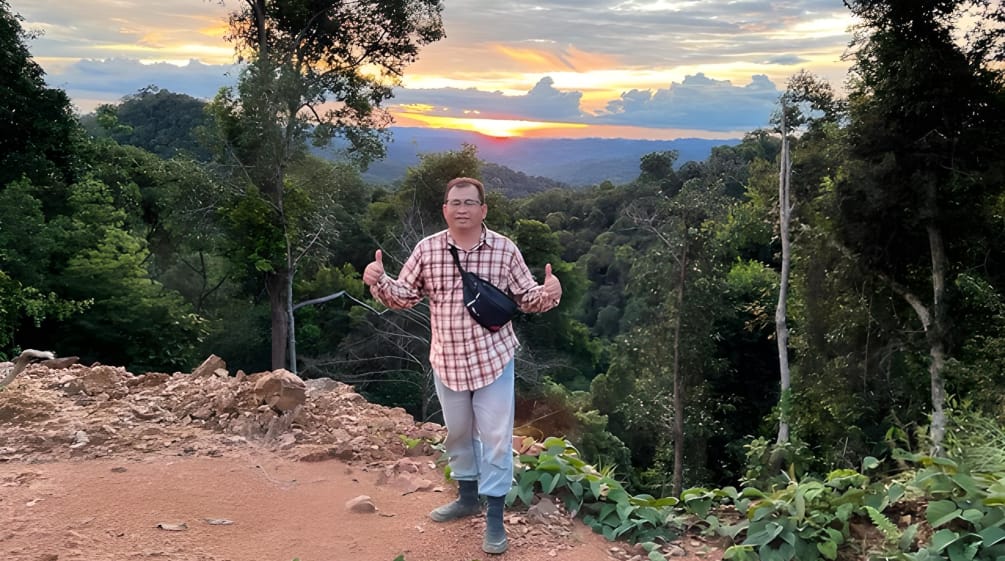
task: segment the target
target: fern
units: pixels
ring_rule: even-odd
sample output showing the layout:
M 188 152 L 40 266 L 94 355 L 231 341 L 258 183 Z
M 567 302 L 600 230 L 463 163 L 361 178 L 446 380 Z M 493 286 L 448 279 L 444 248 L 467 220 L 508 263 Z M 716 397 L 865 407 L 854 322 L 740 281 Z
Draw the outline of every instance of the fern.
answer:
M 870 506 L 863 506 L 873 524 L 877 527 L 886 539 L 888 543 L 897 543 L 901 537 L 901 532 L 899 528 L 889 520 L 889 518 L 875 508 Z

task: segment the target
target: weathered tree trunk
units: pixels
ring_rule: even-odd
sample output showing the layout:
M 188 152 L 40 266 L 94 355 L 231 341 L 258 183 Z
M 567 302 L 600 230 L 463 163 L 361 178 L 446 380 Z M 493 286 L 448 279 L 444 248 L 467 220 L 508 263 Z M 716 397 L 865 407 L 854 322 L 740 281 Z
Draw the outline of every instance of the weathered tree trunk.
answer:
M 791 259 L 790 234 L 790 224 L 791 212 L 789 186 L 791 171 L 790 149 L 785 120 L 786 107 L 783 102 L 781 127 L 782 139 L 781 159 L 779 177 L 779 194 L 780 234 L 782 253 L 779 294 L 775 317 L 776 327 L 776 336 L 779 358 L 780 386 L 779 417 L 778 433 L 776 443 L 780 445 L 789 441 L 790 373 L 787 348 L 788 337 L 787 318 L 787 297 Z
M 946 429 L 946 419 L 944 408 L 946 398 L 945 383 L 943 376 L 946 359 L 946 338 L 947 334 L 945 294 L 946 286 L 946 257 L 943 237 L 940 230 L 934 225 L 929 225 L 927 229 L 932 257 L 932 279 L 933 299 L 931 325 L 926 332 L 926 338 L 929 344 L 931 361 L 929 370 L 931 387 L 932 415 L 930 434 L 933 455 L 943 455 L 943 441 Z M 930 195 L 934 200 L 934 194 Z
M 674 462 L 672 478 L 672 490 L 673 496 L 679 497 L 682 491 L 683 479 L 684 447 L 684 391 L 683 376 L 680 365 L 680 342 L 688 257 L 687 250 L 689 245 L 684 241 L 679 264 L 680 268 L 679 287 L 677 301 L 677 312 L 674 327 L 673 354 L 673 398 L 674 420 L 673 431 L 674 453 Z
M 283 269 L 266 274 L 266 287 L 269 295 L 271 332 L 271 368 L 274 370 L 287 367 L 288 321 L 287 309 L 289 280 L 290 273 L 288 270 Z

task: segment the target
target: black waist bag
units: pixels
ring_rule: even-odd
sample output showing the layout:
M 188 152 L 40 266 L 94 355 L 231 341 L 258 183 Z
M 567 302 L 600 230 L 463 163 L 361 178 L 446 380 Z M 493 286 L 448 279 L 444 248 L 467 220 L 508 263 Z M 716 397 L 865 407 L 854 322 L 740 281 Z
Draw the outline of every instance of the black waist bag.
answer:
M 512 319 L 518 309 L 515 301 L 497 287 L 473 273 L 464 271 L 462 267 L 455 247 L 449 248 L 462 279 L 464 304 L 473 319 L 482 326 L 489 330 L 494 332 L 499 330 Z

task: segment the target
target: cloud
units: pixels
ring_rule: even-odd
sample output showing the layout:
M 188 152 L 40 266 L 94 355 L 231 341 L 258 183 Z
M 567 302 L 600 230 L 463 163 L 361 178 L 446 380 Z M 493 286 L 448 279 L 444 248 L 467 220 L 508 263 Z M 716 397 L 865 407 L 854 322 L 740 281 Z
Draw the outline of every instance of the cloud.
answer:
M 776 56 L 770 57 L 764 60 L 764 64 L 791 66 L 802 64 L 809 61 L 807 58 L 797 55 L 778 55 Z
M 674 82 L 668 89 L 650 90 L 633 90 L 623 93 L 619 99 L 609 102 L 605 110 L 597 113 L 596 118 L 597 123 L 642 126 L 661 128 L 686 128 L 716 131 L 749 130 L 766 126 L 782 92 L 764 75 L 752 75 L 750 84 L 741 87 L 735 86 L 728 80 L 714 80 L 700 73 L 688 77 L 681 83 Z
M 47 83 L 52 87 L 64 89 L 80 105 L 80 109 L 86 112 L 94 108 L 82 105 L 78 100 L 89 100 L 92 104 L 98 102 L 114 102 L 147 86 L 154 85 L 160 88 L 204 99 L 212 99 L 221 87 L 235 84 L 240 70 L 237 65 L 209 65 L 193 59 L 181 66 L 165 63 L 144 64 L 134 59 L 112 59 L 108 60 L 82 60 L 72 64 L 60 72 L 51 74 L 47 78 Z
M 850 12 L 838 0 L 788 0 L 780 3 L 757 0 L 536 0 L 533 4 L 476 0 L 449 0 L 442 11 L 447 38 L 424 47 L 388 107 L 442 117 L 507 119 L 725 131 L 749 130 L 766 124 L 780 93 L 776 86 L 804 68 L 836 83 L 844 78 L 847 66 L 840 60 L 849 40 Z M 222 86 L 236 82 L 232 47 L 223 40 L 228 13 L 243 4 L 239 1 L 150 2 L 146 0 L 15 0 L 27 28 L 45 31 L 29 47 L 49 74 L 49 85 L 65 89 L 82 109 L 91 110 L 94 104 L 113 102 L 149 85 L 208 99 Z
M 653 90 L 633 89 L 608 102 L 604 109 L 592 114 L 583 111 L 580 106 L 582 91 L 559 91 L 550 77 L 543 78 L 524 95 L 505 95 L 500 92 L 487 92 L 474 89 L 445 88 L 416 90 L 399 89 L 393 102 L 402 110 L 419 112 L 440 117 L 471 118 L 487 118 L 645 127 L 663 129 L 692 129 L 714 131 L 752 130 L 766 125 L 782 91 L 765 75 L 753 75 L 748 85 L 735 86 L 728 80 L 717 80 L 700 73 L 686 77 L 682 82 L 673 82 L 669 88 Z
M 549 77 L 544 77 L 524 95 L 516 96 L 506 95 L 498 91 L 488 92 L 472 88 L 466 89 L 451 88 L 429 89 L 397 89 L 392 103 L 403 108 L 425 106 L 427 114 L 444 117 L 506 119 L 548 121 L 580 121 L 585 117 L 580 108 L 581 92 L 562 92 L 554 87 L 554 81 Z

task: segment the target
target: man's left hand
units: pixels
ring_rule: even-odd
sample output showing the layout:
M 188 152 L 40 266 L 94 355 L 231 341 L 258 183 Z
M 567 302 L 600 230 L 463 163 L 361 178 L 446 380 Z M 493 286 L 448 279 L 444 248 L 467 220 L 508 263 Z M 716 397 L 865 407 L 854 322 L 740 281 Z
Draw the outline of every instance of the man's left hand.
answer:
M 559 279 L 552 274 L 552 267 L 549 262 L 545 267 L 545 276 L 543 286 L 544 292 L 547 298 L 556 303 L 560 301 L 562 294 L 562 287 Z

